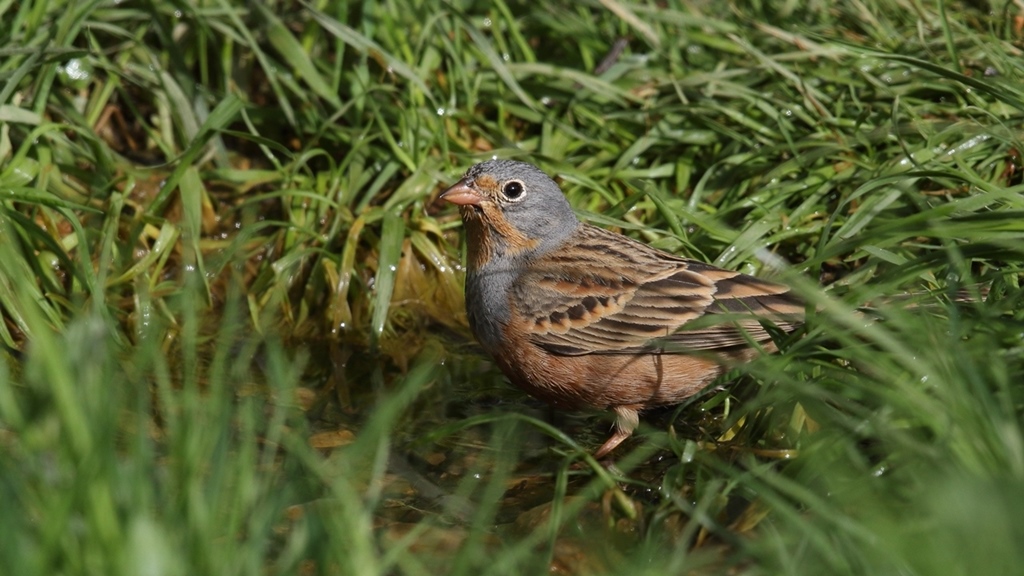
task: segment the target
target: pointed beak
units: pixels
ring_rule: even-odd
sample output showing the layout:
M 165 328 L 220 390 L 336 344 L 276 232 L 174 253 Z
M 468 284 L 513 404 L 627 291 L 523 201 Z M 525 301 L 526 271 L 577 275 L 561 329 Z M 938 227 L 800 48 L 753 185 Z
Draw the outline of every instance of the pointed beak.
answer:
M 449 188 L 438 197 L 460 206 L 467 205 L 479 205 L 484 199 L 481 194 L 467 184 L 465 178 Z

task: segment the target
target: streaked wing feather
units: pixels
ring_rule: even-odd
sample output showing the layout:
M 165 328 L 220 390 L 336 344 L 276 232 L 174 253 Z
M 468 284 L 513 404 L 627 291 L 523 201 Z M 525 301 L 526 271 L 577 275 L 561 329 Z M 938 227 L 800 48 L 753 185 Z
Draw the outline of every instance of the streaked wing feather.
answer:
M 557 251 L 557 256 L 539 258 L 521 278 L 512 293 L 513 306 L 531 325 L 531 341 L 554 353 L 566 355 L 652 351 L 676 352 L 723 349 L 768 339 L 768 334 L 754 317 L 769 320 L 785 331 L 796 327 L 803 314 L 803 306 L 788 292 L 788 287 L 702 263 L 673 256 L 628 239 L 625 247 L 621 236 L 584 224 L 574 243 Z M 708 322 L 711 315 L 722 315 L 724 322 Z M 612 269 L 608 265 L 609 259 L 620 264 Z M 708 319 L 686 327 L 707 314 Z

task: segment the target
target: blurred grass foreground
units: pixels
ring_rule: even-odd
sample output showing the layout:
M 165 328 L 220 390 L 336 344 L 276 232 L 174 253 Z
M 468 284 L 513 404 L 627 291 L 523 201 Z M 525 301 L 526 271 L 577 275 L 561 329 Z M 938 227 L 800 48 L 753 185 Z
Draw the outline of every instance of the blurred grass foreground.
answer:
M 1019 2 L 738 2 L 589 0 L 581 2 L 82 1 L 0 0 L 0 574 L 901 574 L 1015 574 L 1024 563 L 1024 337 L 1021 282 L 1024 251 L 1024 6 Z M 461 228 L 455 211 L 433 200 L 473 162 L 494 156 L 528 160 L 555 174 L 581 217 L 677 253 L 792 282 L 811 305 L 807 328 L 685 405 L 650 414 L 610 469 L 586 457 L 607 430 L 600 415 L 554 413 L 509 387 L 473 344 L 462 307 Z

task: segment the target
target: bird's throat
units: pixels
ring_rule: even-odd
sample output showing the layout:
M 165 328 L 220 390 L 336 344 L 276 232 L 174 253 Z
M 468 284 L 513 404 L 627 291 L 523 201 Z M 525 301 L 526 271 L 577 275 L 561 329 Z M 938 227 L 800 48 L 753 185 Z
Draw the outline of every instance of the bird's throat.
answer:
M 494 257 L 496 240 L 493 231 L 483 220 L 476 207 L 469 206 L 461 208 L 467 241 L 467 266 L 470 271 L 480 270 Z
M 517 258 L 537 248 L 540 241 L 528 237 L 509 222 L 501 212 L 499 207 L 491 203 L 485 203 L 475 206 L 462 206 L 461 211 L 467 238 L 468 269 L 477 270 L 486 267 L 489 263 L 498 259 Z

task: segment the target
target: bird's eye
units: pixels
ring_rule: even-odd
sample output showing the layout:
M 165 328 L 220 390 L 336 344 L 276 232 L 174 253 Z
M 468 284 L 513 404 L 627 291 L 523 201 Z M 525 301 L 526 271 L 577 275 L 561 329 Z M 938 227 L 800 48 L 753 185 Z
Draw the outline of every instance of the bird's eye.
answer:
M 510 200 L 518 200 L 523 194 L 525 189 L 521 182 L 514 180 L 505 184 L 502 190 L 503 195 Z

